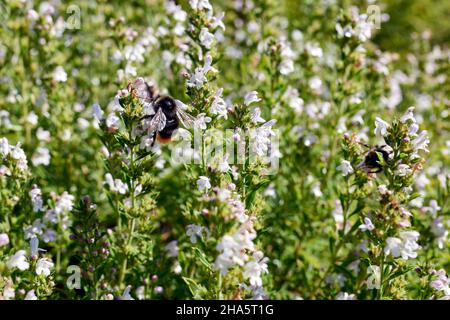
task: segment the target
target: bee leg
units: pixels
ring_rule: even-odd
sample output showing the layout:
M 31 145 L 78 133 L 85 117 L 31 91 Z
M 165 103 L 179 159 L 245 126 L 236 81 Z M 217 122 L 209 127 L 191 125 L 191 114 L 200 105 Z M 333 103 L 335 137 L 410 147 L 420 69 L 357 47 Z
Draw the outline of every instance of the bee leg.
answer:
M 152 148 L 153 148 L 155 144 L 156 140 L 156 133 L 154 133 L 152 139 L 151 149 Z

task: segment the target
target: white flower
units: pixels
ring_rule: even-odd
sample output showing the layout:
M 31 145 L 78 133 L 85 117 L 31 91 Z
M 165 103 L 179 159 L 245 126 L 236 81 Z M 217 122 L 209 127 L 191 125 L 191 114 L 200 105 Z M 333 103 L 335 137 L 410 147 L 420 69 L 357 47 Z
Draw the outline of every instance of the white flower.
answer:
M 41 219 L 35 219 L 32 224 L 32 225 L 27 226 L 24 231 L 25 233 L 25 239 L 30 239 L 37 236 L 37 235 L 41 235 L 43 232 L 43 228 L 46 226 L 42 223 Z
M 58 215 L 59 214 L 65 211 L 71 211 L 73 207 L 73 202 L 75 198 L 72 194 L 71 196 L 67 191 L 64 191 L 58 198 L 58 199 L 55 205 L 55 211 Z
M 99 104 L 93 104 L 92 109 L 93 114 L 94 118 L 98 121 L 100 121 L 102 120 L 104 116 L 104 112 L 101 108 Z
M 227 189 L 223 188 L 219 188 L 216 192 L 217 192 L 217 198 L 220 202 L 224 202 L 231 197 L 231 191 Z
M 442 209 L 439 205 L 435 199 L 429 201 L 429 206 L 425 207 L 423 207 L 424 212 L 429 212 L 434 219 L 436 217 L 438 212 Z
M 106 125 L 109 129 L 116 130 L 118 129 L 120 124 L 120 120 L 119 117 L 116 116 L 115 113 L 110 113 L 106 119 Z
M 191 76 L 187 83 L 188 86 L 191 87 L 195 87 L 198 89 L 202 87 L 204 82 L 208 81 L 205 75 L 204 69 L 200 68 L 196 68 L 194 72 Z
M 343 28 L 340 23 L 336 23 L 335 28 L 335 29 L 337 33 L 339 38 L 341 38 L 345 37 L 350 38 L 353 34 L 354 33 L 352 27 L 350 26 L 346 26 Z
M 167 244 L 165 248 L 167 252 L 167 256 L 170 257 L 178 257 L 179 249 L 177 245 L 177 241 L 175 239 Z
M 57 66 L 59 67 L 56 67 L 53 73 L 53 80 L 57 82 L 63 82 L 67 81 L 67 74 L 62 66 Z
M 177 5 L 176 5 L 174 1 L 168 1 L 166 4 L 166 11 L 171 14 L 172 14 L 175 20 L 178 21 L 182 22 L 186 20 L 187 16 L 187 12 L 183 11 L 181 6 Z
M 38 12 L 33 9 L 29 9 L 31 10 L 28 10 L 27 15 L 27 19 L 32 22 L 37 21 L 39 19 L 39 15 Z
M 441 269 L 437 271 L 433 270 L 433 273 L 437 275 L 438 279 L 431 282 L 430 285 L 432 288 L 438 291 L 443 291 L 446 296 L 450 296 L 450 278 L 447 277 L 446 274 L 445 270 Z
M 280 74 L 285 75 L 287 75 L 293 72 L 294 70 L 294 62 L 290 59 L 283 59 L 279 66 L 279 70 Z
M 220 88 L 215 94 L 213 98 L 213 100 L 211 104 L 210 111 L 212 114 L 220 116 L 219 117 L 219 118 L 224 117 L 222 118 L 227 119 L 227 106 L 225 102 L 221 96 L 224 89 Z
M 356 300 L 355 294 L 349 294 L 346 292 L 339 292 L 336 296 L 335 300 Z
M 205 81 L 206 82 L 207 80 L 206 75 L 209 71 L 216 72 L 217 72 L 217 70 L 211 66 L 212 62 L 212 56 L 208 54 L 205 59 L 205 63 L 203 67 L 197 67 L 194 71 L 190 78 L 187 82 L 188 87 L 195 87 L 198 89 L 202 87 Z
M 251 121 L 255 124 L 267 122 L 261 117 L 261 109 L 258 107 L 254 108 L 253 108 L 251 112 Z
M 402 177 L 406 176 L 412 173 L 412 171 L 410 167 L 408 165 L 404 164 L 399 164 L 396 169 L 395 174 L 396 175 Z
M 198 225 L 192 224 L 191 224 L 187 226 L 186 234 L 190 239 L 191 243 L 195 244 L 197 241 L 197 237 L 201 238 L 204 227 Z
M 8 141 L 7 138 L 0 138 L 0 156 L 1 154 L 4 158 L 5 157 L 9 154 L 10 150 L 10 146 Z
M 314 76 L 308 82 L 311 89 L 317 92 L 320 92 L 322 88 L 322 81 L 319 76 Z
M 50 160 L 51 158 L 49 149 L 45 147 L 38 147 L 32 157 L 31 160 L 31 161 L 35 167 L 36 166 L 42 165 L 47 166 L 50 164 Z
M 197 181 L 198 190 L 202 192 L 202 191 L 207 190 L 211 188 L 211 185 L 208 177 L 204 176 L 200 176 L 198 180 Z
M 401 239 L 394 237 L 388 237 L 386 240 L 386 246 L 384 249 L 385 254 L 389 255 L 390 254 L 394 256 L 394 257 L 398 257 L 401 256 L 402 249 L 403 247 Z
M 17 252 L 12 256 L 10 258 L 7 262 L 7 266 L 10 270 L 11 269 L 17 268 L 22 271 L 26 270 L 29 268 L 29 264 L 27 261 L 26 254 L 25 250 L 20 250 Z
M 121 301 L 122 300 L 134 300 L 130 294 L 130 293 L 132 286 L 130 285 L 128 285 L 123 292 L 122 296 L 119 297 Z
M 248 106 L 252 103 L 261 101 L 260 97 L 259 99 L 258 96 L 258 92 L 256 91 L 252 91 L 248 93 L 247 93 L 244 98 L 244 104 Z
M 402 123 L 406 123 L 409 119 L 410 120 L 414 123 L 416 122 L 413 111 L 414 111 L 414 107 L 409 107 L 411 108 L 408 108 L 404 115 L 400 118 L 400 120 Z
M 410 258 L 417 258 L 417 251 L 421 247 L 416 243 L 420 235 L 417 231 L 404 231 L 400 233 L 400 239 L 395 237 L 391 237 L 387 238 L 386 242 L 386 246 L 384 249 L 385 254 L 389 255 L 390 254 L 395 258 L 400 257 L 404 260 L 408 260 Z
M 386 186 L 387 185 L 382 184 L 384 185 L 379 185 L 378 188 L 378 190 L 381 195 L 385 195 L 389 193 L 390 192 Z
M 47 229 L 42 236 L 42 238 L 45 243 L 54 242 L 56 239 L 56 233 L 55 231 L 51 229 Z
M 194 126 L 198 129 L 203 130 L 207 129 L 207 123 L 211 122 L 212 119 L 209 117 L 205 115 L 207 114 L 202 113 L 198 115 L 197 115 Z
M 49 16 L 54 14 L 55 13 L 55 9 L 51 3 L 43 1 L 39 6 L 39 13 L 42 15 L 49 15 Z
M 228 162 L 228 156 L 229 155 L 225 156 L 219 164 L 218 167 L 219 172 L 225 173 L 231 170 L 231 168 Z
M 201 10 L 205 9 L 206 11 L 211 12 L 212 11 L 212 7 L 208 0 L 189 0 L 189 3 L 192 9 L 197 10 Z
M 371 220 L 367 217 L 365 217 L 364 220 L 364 224 L 360 225 L 359 228 L 360 230 L 364 231 L 368 230 L 371 231 L 375 229 L 375 228 Z
M 439 217 L 435 219 L 434 219 L 431 225 L 431 230 L 435 237 L 438 244 L 439 249 L 443 249 L 449 233 L 449 231 L 446 227 L 444 223 L 444 217 Z
M 176 262 L 172 267 L 172 271 L 176 274 L 179 275 L 177 274 L 181 274 L 182 270 L 182 268 L 180 264 L 181 263 Z
M 319 45 L 309 42 L 305 44 L 305 49 L 311 56 L 315 57 L 320 58 L 323 56 L 323 52 L 322 48 Z
M 223 11 L 216 16 L 211 16 L 210 19 L 209 23 L 210 27 L 214 29 L 216 28 L 220 28 L 224 31 L 225 30 L 225 26 L 222 20 L 224 19 L 225 14 Z
M 27 123 L 33 126 L 36 126 L 38 122 L 39 119 L 35 112 L 31 111 L 30 114 L 29 112 L 26 118 Z
M 276 123 L 276 120 L 272 120 L 265 123 L 259 127 L 255 129 L 250 130 L 250 146 L 252 154 L 261 157 L 268 157 L 268 152 L 269 150 L 272 157 L 275 153 L 276 149 L 269 149 L 272 145 L 271 137 L 275 136 L 275 132 L 272 130 L 272 126 Z
M 37 237 L 32 237 L 30 240 L 30 257 L 34 259 L 35 259 L 38 257 L 39 251 L 46 251 L 40 248 L 39 247 L 39 241 Z
M 16 160 L 26 160 L 26 156 L 22 148 L 20 143 L 17 143 L 16 146 L 12 146 L 10 152 L 11 157 Z
M 375 129 L 374 131 L 375 135 L 380 136 L 385 136 L 387 133 L 387 129 L 389 128 L 389 124 L 378 117 L 376 117 L 375 124 Z
M 240 222 L 241 223 L 245 223 L 249 218 L 246 212 L 245 206 L 243 202 L 238 198 L 231 198 L 227 201 L 231 209 L 232 214 L 236 220 Z
M 262 285 L 262 277 L 261 279 L 262 274 L 268 272 L 267 266 L 267 262 L 268 258 L 264 258 L 262 251 L 256 251 L 253 255 L 254 260 L 247 262 L 244 267 L 244 278 L 249 279 L 249 281 L 252 286 L 256 286 L 261 287 Z
M 344 227 L 344 214 L 342 206 L 339 200 L 336 200 L 335 203 L 335 207 L 333 211 L 332 210 L 332 215 L 335 221 L 336 226 L 337 230 L 342 230 Z M 345 231 L 347 231 L 350 229 L 350 225 L 348 221 L 347 221 L 344 232 Z
M 342 176 L 346 176 L 353 173 L 354 171 L 354 169 L 352 167 L 350 162 L 346 160 L 342 160 L 340 166 L 337 167 L 337 170 L 342 172 Z
M 292 108 L 298 113 L 300 114 L 303 110 L 304 102 L 304 100 L 299 97 L 299 93 L 298 90 L 291 87 L 288 87 L 283 95 L 283 97 L 286 101 L 288 105 Z
M 253 239 L 257 236 L 250 222 L 246 221 L 240 227 L 233 235 L 226 235 L 221 239 L 216 248 L 220 253 L 214 264 L 215 268 L 219 270 L 222 275 L 226 275 L 230 267 L 234 265 L 244 266 L 245 263 L 249 258 L 245 251 L 254 251 Z M 254 265 L 250 265 L 248 270 L 249 274 L 251 276 Z
M 367 288 L 370 290 L 373 289 L 380 289 L 381 281 L 381 272 L 380 267 L 375 265 L 371 265 L 368 269 L 368 273 L 370 274 L 367 280 L 366 281 Z
M 11 172 L 9 168 L 4 165 L 1 165 L 0 168 L 0 177 L 3 176 L 10 176 L 11 174 Z
M 38 260 L 36 264 L 36 274 L 39 275 L 44 275 L 45 277 L 49 276 L 54 265 L 52 261 L 50 259 L 46 258 L 42 258 Z
M 111 192 L 121 194 L 123 195 L 127 193 L 128 189 L 128 185 L 125 183 L 120 179 L 113 179 L 112 175 L 110 173 L 106 173 L 108 174 L 105 174 L 105 184 L 107 184 L 108 185 Z
M 213 34 L 209 32 L 207 28 L 202 28 L 200 32 L 199 37 L 200 42 L 205 48 L 210 49 L 213 42 L 214 42 L 215 38 Z
M 428 153 L 429 151 L 427 147 L 430 142 L 428 135 L 428 132 L 425 130 L 423 130 L 415 139 L 411 141 L 411 143 L 415 152 L 419 151 L 417 150 L 422 150 Z
M 35 291 L 33 290 L 29 290 L 31 291 L 28 291 L 24 299 L 25 300 L 38 300 L 37 296 L 35 295 Z
M 15 289 L 14 289 L 12 280 L 6 278 L 6 282 L 3 288 L 3 292 L 1 293 L 0 294 L 0 300 L 10 300 L 15 298 Z
M 9 238 L 8 234 L 4 233 L 0 233 L 0 247 L 5 246 L 9 244 Z
M 0 110 L 0 127 L 3 127 L 7 129 L 11 128 L 12 125 L 10 117 L 10 113 L 8 111 L 4 110 Z M 0 50 L 0 59 L 1 57 L 1 48 Z
M 36 132 L 36 136 L 38 139 L 39 140 L 45 142 L 49 142 L 51 137 L 50 134 L 50 132 L 41 128 L 38 128 Z
M 41 211 L 43 206 L 43 201 L 41 195 L 41 190 L 37 187 L 30 189 L 29 196 L 30 196 L 33 208 L 33 211 L 36 212 Z
M 359 41 L 364 42 L 371 38 L 371 31 L 373 27 L 373 25 L 372 21 L 368 18 L 367 14 L 360 14 L 356 22 L 355 31 L 355 35 L 358 37 Z
M 412 137 L 416 137 L 417 135 L 417 133 L 419 129 L 419 125 L 416 123 L 411 123 L 413 124 L 409 125 L 408 130 L 408 134 Z

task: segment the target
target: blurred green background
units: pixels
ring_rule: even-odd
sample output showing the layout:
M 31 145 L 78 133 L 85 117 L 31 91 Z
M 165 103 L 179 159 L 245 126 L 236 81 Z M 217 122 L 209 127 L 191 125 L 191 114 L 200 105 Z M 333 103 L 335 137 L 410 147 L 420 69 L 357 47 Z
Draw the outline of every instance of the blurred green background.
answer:
M 381 29 L 376 34 L 374 41 L 384 50 L 406 53 L 410 49 L 414 42 L 413 34 L 431 30 L 432 36 L 432 43 L 436 44 L 447 45 L 450 43 L 450 0 L 386 0 L 378 1 L 344 0 L 332 0 L 322 1 L 312 0 L 306 1 L 290 0 L 286 0 L 286 12 L 292 25 L 304 28 L 315 28 L 310 24 L 312 16 L 322 15 L 329 18 L 333 17 L 332 13 L 327 11 L 325 3 L 330 3 L 337 2 L 343 7 L 350 5 L 356 5 L 362 8 L 367 7 L 369 2 L 375 5 L 379 5 L 382 13 L 388 14 L 390 18 L 389 21 L 382 23 Z

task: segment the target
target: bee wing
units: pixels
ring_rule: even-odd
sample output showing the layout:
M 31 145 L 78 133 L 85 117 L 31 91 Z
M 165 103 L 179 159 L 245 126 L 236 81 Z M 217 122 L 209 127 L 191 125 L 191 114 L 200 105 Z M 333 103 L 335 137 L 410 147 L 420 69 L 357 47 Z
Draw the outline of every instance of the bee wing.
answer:
M 154 131 L 159 131 L 163 130 L 166 125 L 166 117 L 162 111 L 161 107 L 156 113 L 152 119 L 151 119 L 149 124 L 148 126 L 148 130 L 149 134 L 156 132 Z
M 191 128 L 194 126 L 196 119 L 196 118 L 180 109 L 178 107 L 176 113 L 179 120 L 185 128 Z

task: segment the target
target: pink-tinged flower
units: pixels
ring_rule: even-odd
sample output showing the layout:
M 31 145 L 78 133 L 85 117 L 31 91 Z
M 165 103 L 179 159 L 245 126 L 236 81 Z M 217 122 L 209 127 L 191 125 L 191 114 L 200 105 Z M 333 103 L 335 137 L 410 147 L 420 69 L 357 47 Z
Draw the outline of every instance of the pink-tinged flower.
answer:
M 365 217 L 364 220 L 364 224 L 360 225 L 359 228 L 362 231 L 367 231 L 365 230 L 371 231 L 375 229 L 375 227 L 372 222 L 368 217 Z
M 248 106 L 253 103 L 261 101 L 261 100 L 258 96 L 258 92 L 256 91 L 250 91 L 252 92 L 247 93 L 244 98 L 244 104 Z
M 22 271 L 26 270 L 29 268 L 29 264 L 27 261 L 26 253 L 25 250 L 20 250 L 17 252 L 12 256 L 11 256 L 7 262 L 7 268 L 12 269 L 16 268 Z
M 34 290 L 29 290 L 31 291 L 28 291 L 24 299 L 25 300 L 38 300 L 37 296 L 36 295 Z
M 0 247 L 5 246 L 9 244 L 9 239 L 8 234 L 4 233 L 1 233 L 0 236 Z

